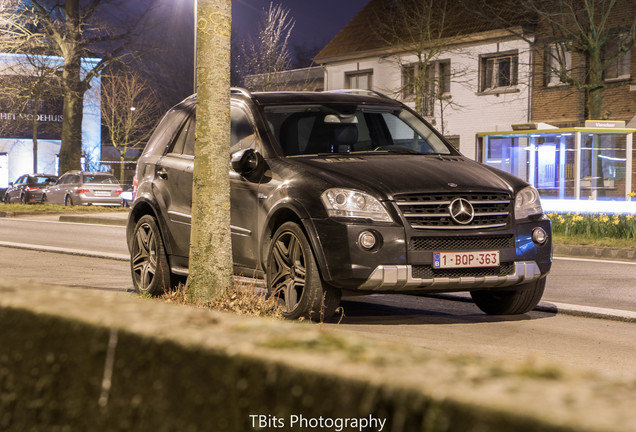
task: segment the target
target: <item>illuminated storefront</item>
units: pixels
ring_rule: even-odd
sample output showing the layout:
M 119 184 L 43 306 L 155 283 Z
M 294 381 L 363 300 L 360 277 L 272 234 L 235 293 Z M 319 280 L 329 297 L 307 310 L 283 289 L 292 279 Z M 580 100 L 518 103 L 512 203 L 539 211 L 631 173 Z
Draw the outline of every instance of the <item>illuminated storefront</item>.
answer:
M 0 98 L 0 189 L 7 187 L 9 182 L 15 181 L 20 175 L 33 172 L 35 153 L 37 157 L 37 170 L 42 173 L 58 174 L 58 156 L 61 145 L 62 102 L 42 103 L 37 115 L 38 129 L 37 148 L 34 142 L 30 124 L 34 115 L 28 112 L 16 112 L 7 108 Z M 100 77 L 91 79 L 91 87 L 84 95 L 82 127 L 82 154 L 86 169 L 95 169 L 95 163 L 101 160 L 101 92 Z M 33 60 L 21 54 L 0 53 L 0 79 L 10 80 L 14 77 L 35 75 L 35 71 L 31 71 Z M 62 57 L 46 56 L 37 56 L 38 61 L 48 67 L 60 66 L 64 63 Z M 84 58 L 82 62 L 82 76 L 97 65 L 100 59 Z
M 634 172 L 633 135 L 636 129 L 627 129 L 624 122 L 586 121 L 586 127 L 556 128 L 545 125 L 541 128 L 503 132 L 478 133 L 477 159 L 485 164 L 508 172 L 525 180 L 538 189 L 547 211 L 636 212 L 636 200 L 632 201 L 634 182 Z

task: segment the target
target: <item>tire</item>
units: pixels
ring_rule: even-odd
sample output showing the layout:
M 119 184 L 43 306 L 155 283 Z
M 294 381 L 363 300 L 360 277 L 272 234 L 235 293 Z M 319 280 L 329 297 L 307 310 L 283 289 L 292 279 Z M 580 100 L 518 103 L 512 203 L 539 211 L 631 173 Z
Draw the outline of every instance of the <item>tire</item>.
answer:
M 42 195 L 41 204 L 46 204 L 47 202 L 47 198 L 45 194 Z
M 19 202 L 24 205 L 28 204 L 28 200 L 27 199 L 26 194 L 23 193 L 20 197 L 20 198 Z
M 292 222 L 286 222 L 275 233 L 269 248 L 266 271 L 268 292 L 270 296 L 275 296 L 284 307 L 283 316 L 288 319 L 306 318 L 315 321 L 327 321 L 333 316 L 339 304 L 341 294 L 340 290 L 329 286 L 322 282 L 312 249 L 305 235 L 300 226 Z
M 491 315 L 507 315 L 524 314 L 532 310 L 539 302 L 543 294 L 546 282 L 545 277 L 536 281 L 517 286 L 515 290 L 505 290 L 471 291 L 471 296 L 476 305 L 484 312 Z
M 170 291 L 172 287 L 171 282 L 171 274 L 160 231 L 154 218 L 149 215 L 144 215 L 137 223 L 134 230 L 131 248 L 131 271 L 134 288 L 138 293 L 146 293 L 157 296 Z
M 66 195 L 64 199 L 64 205 L 67 206 L 73 206 L 73 204 L 72 197 L 70 195 Z

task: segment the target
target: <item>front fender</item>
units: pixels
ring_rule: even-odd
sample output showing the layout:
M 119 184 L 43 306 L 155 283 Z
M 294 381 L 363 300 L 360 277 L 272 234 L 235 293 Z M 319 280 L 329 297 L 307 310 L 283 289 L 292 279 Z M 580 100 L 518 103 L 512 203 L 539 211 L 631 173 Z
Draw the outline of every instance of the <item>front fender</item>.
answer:
M 323 279 L 330 279 L 327 262 L 321 242 L 315 226 L 306 209 L 302 204 L 289 198 L 285 198 L 274 205 L 270 210 L 267 215 L 260 241 L 261 246 L 260 251 L 260 264 L 262 269 L 266 270 L 267 264 L 267 257 L 272 237 L 275 231 L 284 223 L 290 221 L 295 222 L 301 226 L 305 233 L 314 253 L 315 258 Z

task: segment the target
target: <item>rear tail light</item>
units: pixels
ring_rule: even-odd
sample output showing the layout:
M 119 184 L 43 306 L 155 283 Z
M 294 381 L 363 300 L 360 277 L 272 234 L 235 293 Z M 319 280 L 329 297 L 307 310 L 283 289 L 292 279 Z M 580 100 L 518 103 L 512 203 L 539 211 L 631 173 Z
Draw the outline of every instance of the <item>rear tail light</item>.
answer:
M 114 192 L 118 195 L 119 195 L 124 191 L 122 190 L 117 190 Z
M 40 189 L 38 188 L 40 187 L 31 186 L 27 186 L 26 189 L 26 191 L 31 191 Z
M 137 191 L 138 185 L 138 180 L 136 175 L 134 176 L 133 177 L 133 192 L 132 196 L 133 200 L 135 199 Z
M 78 189 L 77 188 L 76 193 L 81 194 L 85 193 L 89 193 L 91 191 L 88 189 Z

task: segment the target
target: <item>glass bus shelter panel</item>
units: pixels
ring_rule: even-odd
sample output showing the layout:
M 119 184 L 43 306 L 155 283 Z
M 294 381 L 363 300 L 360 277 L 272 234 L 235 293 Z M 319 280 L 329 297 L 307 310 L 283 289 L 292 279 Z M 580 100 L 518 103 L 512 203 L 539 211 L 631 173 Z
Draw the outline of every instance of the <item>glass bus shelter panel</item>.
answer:
M 491 137 L 486 141 L 485 158 L 485 164 L 509 173 L 528 181 L 528 177 L 530 161 L 527 146 L 528 139 L 525 137 Z
M 531 136 L 529 148 L 535 153 L 532 155 L 534 172 L 534 179 L 531 183 L 537 188 L 542 196 L 561 198 L 573 198 L 575 194 L 575 161 L 576 157 L 575 140 L 573 134 L 553 134 L 551 135 Z
M 626 174 L 626 135 L 608 134 L 586 134 L 582 136 L 581 149 L 580 181 L 581 189 L 580 195 L 581 199 L 599 200 L 608 199 L 625 199 L 627 194 L 625 178 Z
M 501 137 L 490 137 L 486 140 L 485 157 L 484 163 L 512 174 L 526 181 L 536 187 L 543 196 L 563 198 L 575 198 L 575 162 L 576 156 L 575 139 L 573 134 L 536 134 L 538 135 Z

